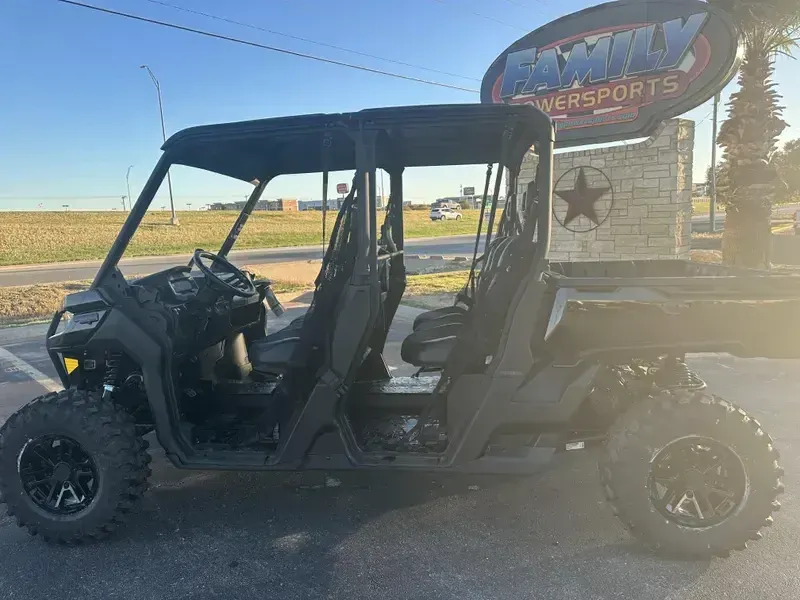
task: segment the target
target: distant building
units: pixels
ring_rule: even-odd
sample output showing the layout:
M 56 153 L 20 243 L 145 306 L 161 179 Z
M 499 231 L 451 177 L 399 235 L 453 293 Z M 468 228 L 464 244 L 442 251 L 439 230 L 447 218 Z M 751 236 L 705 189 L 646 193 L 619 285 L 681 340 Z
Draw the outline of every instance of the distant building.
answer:
M 298 200 L 294 198 L 280 198 L 273 201 L 266 201 L 267 206 L 266 210 L 274 211 L 295 212 L 299 211 Z
M 298 201 L 298 210 L 303 211 L 322 211 L 322 199 L 317 200 L 302 200 Z M 327 210 L 334 210 L 338 211 L 343 201 L 340 197 L 329 198 L 327 202 Z
M 244 207 L 246 203 L 245 201 L 239 201 L 237 202 L 230 202 L 224 203 L 220 202 L 216 203 L 209 204 L 209 210 L 226 211 L 241 211 Z
M 710 183 L 706 182 L 701 183 L 694 183 L 692 192 L 694 197 L 710 196 Z
M 298 211 L 298 201 L 293 198 L 280 198 L 276 200 L 259 200 L 256 204 L 254 211 Z M 223 203 L 219 202 L 210 204 L 207 210 L 226 211 L 241 211 L 246 204 L 246 201 L 236 201 L 238 202 Z
M 322 210 L 322 199 L 317 199 L 315 200 L 303 200 L 299 201 L 299 210 L 303 211 L 310 210 Z M 329 198 L 327 206 L 328 210 L 339 210 L 344 200 L 343 198 L 338 196 L 333 198 Z M 385 208 L 385 203 L 389 199 L 379 195 L 376 198 L 378 210 Z

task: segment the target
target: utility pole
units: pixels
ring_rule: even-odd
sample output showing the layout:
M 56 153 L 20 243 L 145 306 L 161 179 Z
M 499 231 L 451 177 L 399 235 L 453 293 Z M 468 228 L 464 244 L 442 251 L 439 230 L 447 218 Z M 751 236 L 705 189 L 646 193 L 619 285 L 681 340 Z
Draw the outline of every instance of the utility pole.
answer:
M 710 192 L 709 216 L 710 222 L 710 232 L 716 232 L 716 226 L 717 173 L 716 155 L 718 126 L 718 108 L 721 94 L 717 93 L 714 98 L 712 130 L 712 137 L 711 160 L 712 167 L 711 171 Z
M 132 208 L 132 200 L 130 190 L 129 178 L 131 169 L 133 168 L 133 165 L 130 165 L 127 170 L 126 177 L 127 196 L 130 208 Z M 123 211 L 126 211 L 124 200 L 123 201 Z
M 148 65 L 141 65 L 140 68 L 145 69 L 151 78 L 156 88 L 157 92 L 161 124 L 163 141 L 166 142 L 166 138 L 165 125 L 163 113 L 163 106 L 160 85 L 157 79 L 151 70 Z M 171 221 L 172 225 L 178 225 L 179 223 L 175 212 L 173 194 L 169 169 L 167 172 L 167 180 L 170 200 L 171 216 Z

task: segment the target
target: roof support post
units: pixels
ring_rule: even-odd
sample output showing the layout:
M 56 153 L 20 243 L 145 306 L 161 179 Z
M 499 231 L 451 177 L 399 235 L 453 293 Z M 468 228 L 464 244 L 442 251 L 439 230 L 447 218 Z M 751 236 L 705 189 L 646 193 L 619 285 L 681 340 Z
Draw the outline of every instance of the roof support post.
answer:
M 537 204 L 538 208 L 537 241 L 535 260 L 546 260 L 549 255 L 552 222 L 553 168 L 554 161 L 553 156 L 555 133 L 555 125 L 551 126 L 549 139 L 542 139 L 536 144 L 539 157 L 536 176 L 537 186 Z
M 234 224 L 223 243 L 218 253 L 219 257 L 226 257 L 232 248 L 259 200 L 271 178 L 267 177 L 262 181 L 258 182 L 248 199 Z
M 90 288 L 95 288 L 112 270 L 116 268 L 130 241 L 140 224 L 169 169 L 170 163 L 164 153 L 159 160 L 145 185 L 142 189 L 136 202 L 132 207 L 117 237 L 111 247 L 92 283 Z
M 390 211 L 390 220 L 392 228 L 392 238 L 398 251 L 404 249 L 404 229 L 403 196 L 403 167 L 394 167 L 389 171 L 390 181 L 390 198 L 391 202 Z
M 485 248 L 484 253 L 488 252 L 492 237 L 492 232 L 496 215 L 497 208 L 503 172 L 503 170 L 507 165 L 511 148 L 511 140 L 513 133 L 513 126 L 507 126 L 504 130 L 503 134 L 500 160 L 495 178 L 495 182 L 492 200 L 492 206 L 489 218 L 485 243 Z
M 362 128 L 357 132 L 355 149 L 357 173 L 357 221 L 358 249 L 355 268 L 355 276 L 365 283 L 372 275 L 377 279 L 377 253 L 376 208 L 377 201 L 375 183 L 376 161 L 375 145 L 378 133 L 374 131 L 366 131 Z
M 327 219 L 328 199 L 329 177 L 330 150 L 332 145 L 332 137 L 328 131 L 323 138 L 321 153 L 321 159 L 323 171 L 322 176 L 322 250 L 324 254 L 328 239 L 327 236 Z

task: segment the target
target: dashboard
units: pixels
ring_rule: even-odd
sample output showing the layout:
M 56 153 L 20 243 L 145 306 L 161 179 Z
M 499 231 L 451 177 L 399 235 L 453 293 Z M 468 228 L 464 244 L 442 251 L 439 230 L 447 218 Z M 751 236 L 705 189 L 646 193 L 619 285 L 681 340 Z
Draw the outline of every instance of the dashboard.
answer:
M 168 304 L 184 304 L 197 297 L 201 287 L 205 287 L 204 276 L 200 273 L 193 275 L 191 267 L 185 266 L 178 266 L 133 280 L 130 284 L 141 286 L 154 291 L 158 291 L 161 300 Z
M 260 293 L 250 298 L 232 297 L 207 284 L 205 276 L 196 269 L 184 265 L 174 267 L 133 280 L 130 284 L 156 293 L 156 302 L 173 315 L 177 326 L 175 333 L 181 340 L 190 346 L 205 347 L 263 320 L 265 315 L 265 309 L 262 304 L 265 293 L 264 284 L 257 284 Z
M 180 301 L 188 301 L 196 296 L 200 289 L 196 279 L 189 274 L 184 275 L 174 274 L 167 278 L 167 284 L 175 298 Z

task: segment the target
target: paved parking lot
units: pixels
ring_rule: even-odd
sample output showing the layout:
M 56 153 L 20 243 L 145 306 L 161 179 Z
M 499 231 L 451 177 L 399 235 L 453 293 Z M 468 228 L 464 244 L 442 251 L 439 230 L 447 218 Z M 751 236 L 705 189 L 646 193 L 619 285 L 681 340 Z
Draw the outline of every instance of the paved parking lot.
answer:
M 177 471 L 155 450 L 153 485 L 140 512 L 110 541 L 73 548 L 48 546 L 0 516 L 0 598 L 49 599 L 168 598 L 172 599 L 251 598 L 415 598 L 670 599 L 792 599 L 800 597 L 800 509 L 797 501 L 800 452 L 800 373 L 798 363 L 709 356 L 692 360 L 713 390 L 751 410 L 776 439 L 786 470 L 784 508 L 763 540 L 726 560 L 687 562 L 660 559 L 647 554 L 623 531 L 601 498 L 593 452 L 562 455 L 549 471 L 523 479 L 407 474 L 313 473 L 297 474 L 217 473 Z M 27 338 L 0 339 L 0 419 L 44 389 L 31 371 L 8 359 L 9 352 L 46 378 L 56 376 L 43 352 L 42 337 Z M 389 361 L 397 365 L 397 345 L 410 321 L 405 318 L 390 338 Z

